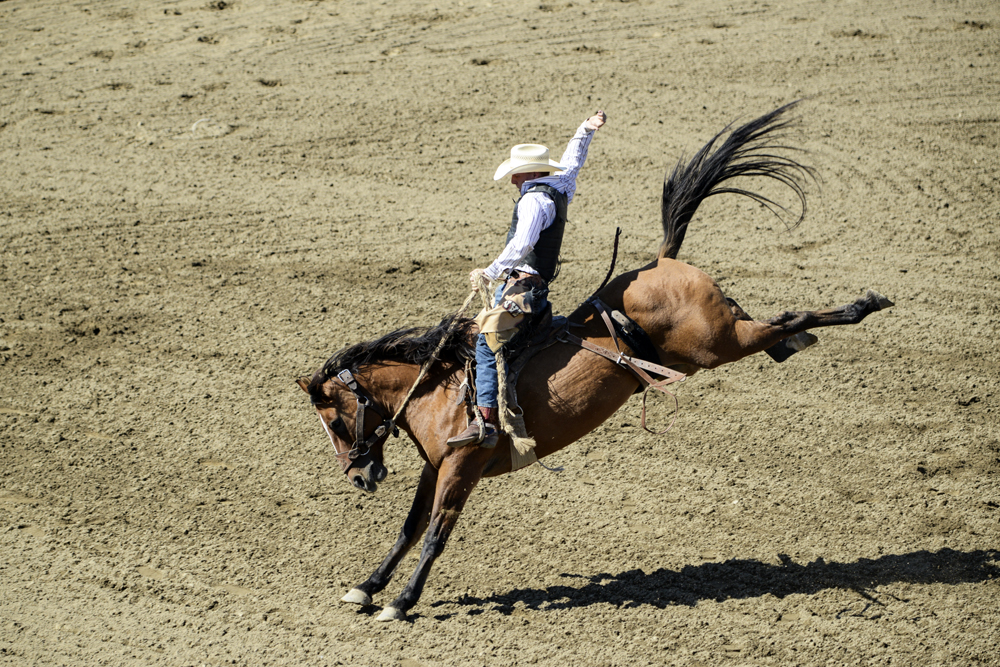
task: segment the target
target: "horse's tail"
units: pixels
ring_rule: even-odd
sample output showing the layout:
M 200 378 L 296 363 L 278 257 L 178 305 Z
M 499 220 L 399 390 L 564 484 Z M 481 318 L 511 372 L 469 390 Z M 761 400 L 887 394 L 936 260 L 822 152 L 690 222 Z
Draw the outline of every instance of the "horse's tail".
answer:
M 806 204 L 803 181 L 816 177 L 815 170 L 779 153 L 800 150 L 781 143 L 782 131 L 794 125 L 795 119 L 784 119 L 783 115 L 799 102 L 791 102 L 734 130 L 713 153 L 713 147 L 731 125 L 715 136 L 686 165 L 680 160 L 664 183 L 662 202 L 662 219 L 664 238 L 657 257 L 675 259 L 682 243 L 689 223 L 701 202 L 710 196 L 722 193 L 734 193 L 749 197 L 765 206 L 780 218 L 776 209 L 787 212 L 787 208 L 755 192 L 733 187 L 720 187 L 725 181 L 740 176 L 761 176 L 775 179 L 789 187 L 799 199 L 800 211 L 798 218 L 789 227 L 796 227 L 805 216 Z

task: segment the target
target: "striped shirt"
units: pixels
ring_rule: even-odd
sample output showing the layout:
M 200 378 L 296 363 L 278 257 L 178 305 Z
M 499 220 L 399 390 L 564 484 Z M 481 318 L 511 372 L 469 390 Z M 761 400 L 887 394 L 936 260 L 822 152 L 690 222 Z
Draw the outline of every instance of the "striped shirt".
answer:
M 585 160 L 594 132 L 582 124 L 569 142 L 559 163 L 566 167 L 564 171 L 548 176 L 528 181 L 521 185 L 521 197 L 517 205 L 518 224 L 514 236 L 497 258 L 483 273 L 491 280 L 497 280 L 514 269 L 523 272 L 538 274 L 533 268 L 521 263 L 523 259 L 534 247 L 542 231 L 548 228 L 555 221 L 556 209 L 553 200 L 541 192 L 524 194 L 526 190 L 539 183 L 548 185 L 567 195 L 567 201 L 572 202 L 576 188 L 576 178 Z

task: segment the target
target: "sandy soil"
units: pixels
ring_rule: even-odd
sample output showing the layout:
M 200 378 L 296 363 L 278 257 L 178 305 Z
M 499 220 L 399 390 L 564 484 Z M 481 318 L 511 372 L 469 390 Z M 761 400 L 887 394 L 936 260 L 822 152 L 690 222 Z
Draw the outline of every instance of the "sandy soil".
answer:
M 991 0 L 868 2 L 562 2 L 176 1 L 116 3 L 4 0 L 0 10 L 0 663 L 15 665 L 999 665 L 1000 429 L 997 425 L 1000 303 L 1000 8 Z M 370 573 L 393 542 L 411 499 L 421 461 L 405 439 L 391 442 L 386 459 L 394 474 L 370 497 L 346 485 L 295 377 L 315 370 L 335 349 L 403 325 L 430 324 L 462 303 L 467 270 L 492 260 L 508 222 L 512 188 L 490 181 L 511 143 L 537 140 L 559 150 L 577 124 L 599 106 L 610 113 L 580 180 L 553 302 L 566 313 L 596 287 L 606 271 L 615 226 L 625 228 L 619 268 L 645 264 L 659 241 L 659 192 L 664 171 L 728 124 L 802 97 L 800 144 L 820 174 L 805 223 L 791 233 L 759 207 L 729 197 L 704 205 L 680 257 L 705 270 L 754 315 L 846 304 L 871 286 L 898 304 L 856 326 L 821 332 L 821 344 L 778 366 L 763 355 L 695 377 L 681 386 L 677 426 L 661 439 L 638 430 L 635 398 L 601 429 L 546 461 L 567 468 L 557 475 L 535 467 L 480 485 L 408 623 L 376 624 L 378 609 L 340 605 L 339 596 Z M 392 600 L 416 561 L 410 556 L 378 605 Z

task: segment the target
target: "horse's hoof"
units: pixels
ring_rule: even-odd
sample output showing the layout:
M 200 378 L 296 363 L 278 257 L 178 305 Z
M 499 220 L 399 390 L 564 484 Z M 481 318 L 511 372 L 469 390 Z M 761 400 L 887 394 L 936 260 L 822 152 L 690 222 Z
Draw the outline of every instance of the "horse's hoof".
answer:
M 876 304 L 880 310 L 894 306 L 895 304 L 885 296 L 879 293 L 869 289 L 866 296 L 867 296 L 868 300 Z
M 398 609 L 390 606 L 383 609 L 383 610 L 376 620 L 382 622 L 402 620 L 405 620 L 405 613 Z
M 356 604 L 364 606 L 371 605 L 372 603 L 372 598 L 366 593 L 360 589 L 354 588 L 349 591 L 341 600 L 343 602 Z
M 788 347 L 797 352 L 803 351 L 808 347 L 817 343 L 818 339 L 815 335 L 804 331 L 788 338 L 785 342 Z

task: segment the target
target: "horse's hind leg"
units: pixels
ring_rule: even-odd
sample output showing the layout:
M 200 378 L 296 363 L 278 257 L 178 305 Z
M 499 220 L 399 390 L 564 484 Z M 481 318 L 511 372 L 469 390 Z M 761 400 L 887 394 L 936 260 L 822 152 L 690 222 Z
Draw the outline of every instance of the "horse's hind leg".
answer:
M 410 511 L 404 523 L 396 542 L 382 563 L 368 579 L 348 592 L 340 601 L 364 605 L 372 604 L 372 595 L 383 590 L 388 584 L 397 565 L 425 531 L 428 524 L 434 500 L 438 474 L 437 470 L 429 464 L 425 464 Z
M 818 342 L 818 337 L 806 331 L 802 331 L 765 349 L 764 352 L 776 362 L 781 363 L 794 354 Z M 753 321 L 752 317 L 733 299 L 729 297 L 725 297 L 736 319 L 744 321 Z
M 740 351 L 739 358 L 767 349 L 778 342 L 812 328 L 860 323 L 867 315 L 894 305 L 890 300 L 873 290 L 869 290 L 866 295 L 845 306 L 819 311 L 786 311 L 767 321 L 736 321 L 736 328 Z

